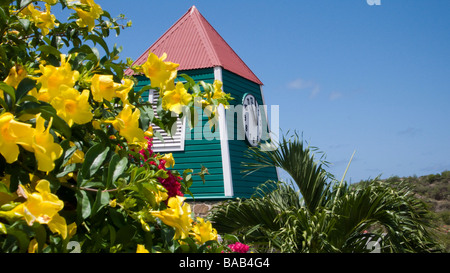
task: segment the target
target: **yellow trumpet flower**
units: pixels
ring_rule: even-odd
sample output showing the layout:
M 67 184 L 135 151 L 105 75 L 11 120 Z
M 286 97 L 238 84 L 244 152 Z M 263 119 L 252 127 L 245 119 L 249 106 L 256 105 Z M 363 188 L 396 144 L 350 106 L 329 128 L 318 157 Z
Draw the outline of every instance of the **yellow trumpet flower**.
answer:
M 152 87 L 158 87 L 163 89 L 172 82 L 176 78 L 177 74 L 177 69 L 179 65 L 171 62 L 167 62 L 163 61 L 167 58 L 166 52 L 159 58 L 155 54 L 150 52 L 147 60 L 141 67 L 145 75 L 150 79 Z
M 57 195 L 51 193 L 49 180 L 42 179 L 44 180 L 39 180 L 35 188 L 36 192 L 30 192 L 22 185 L 19 186 L 25 197 L 26 201 L 13 209 L 14 212 L 23 215 L 28 225 L 32 226 L 35 221 L 41 224 L 47 224 L 51 231 L 60 234 L 64 240 L 68 234 L 68 229 L 65 218 L 64 218 L 57 213 L 64 208 L 64 201 L 59 199 Z
M 216 229 L 213 228 L 211 222 L 207 221 L 206 223 L 203 218 L 199 217 L 197 217 L 197 223 L 192 227 L 193 234 L 196 240 L 201 244 L 211 240 L 217 240 L 217 233 Z
M 171 91 L 166 91 L 162 100 L 162 105 L 163 109 L 168 110 L 169 110 L 178 114 L 182 113 L 182 107 L 188 104 L 192 99 L 192 95 L 188 93 L 186 89 L 184 87 L 183 83 L 179 82 L 176 85 L 175 89 Z
M 164 210 L 160 211 L 151 211 L 152 215 L 159 218 L 165 224 L 175 228 L 175 232 L 174 239 L 184 239 L 188 237 L 192 226 L 191 225 L 192 219 L 190 218 L 191 212 L 190 204 L 184 203 L 185 197 L 177 196 L 175 197 L 171 197 L 168 201 L 168 208 Z

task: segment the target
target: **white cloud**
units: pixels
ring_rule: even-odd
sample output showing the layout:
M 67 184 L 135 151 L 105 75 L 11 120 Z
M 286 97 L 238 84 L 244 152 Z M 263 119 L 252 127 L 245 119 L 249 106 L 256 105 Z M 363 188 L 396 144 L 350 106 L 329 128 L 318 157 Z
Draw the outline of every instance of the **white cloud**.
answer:
M 312 98 L 316 96 L 320 93 L 320 85 L 314 81 L 301 79 L 302 78 L 298 78 L 298 79 L 292 81 L 288 83 L 287 87 L 290 89 L 295 90 L 305 90 L 310 92 L 310 96 L 308 97 Z
M 334 91 L 330 93 L 329 98 L 332 101 L 336 100 L 342 97 L 344 95 L 340 92 Z

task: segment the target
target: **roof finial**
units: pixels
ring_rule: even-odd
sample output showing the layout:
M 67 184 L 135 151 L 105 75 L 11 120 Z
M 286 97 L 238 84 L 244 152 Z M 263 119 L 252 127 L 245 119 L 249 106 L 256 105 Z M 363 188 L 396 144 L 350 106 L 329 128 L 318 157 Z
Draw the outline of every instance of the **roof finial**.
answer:
M 189 10 L 190 13 L 194 12 L 196 9 L 195 5 L 193 5 Z

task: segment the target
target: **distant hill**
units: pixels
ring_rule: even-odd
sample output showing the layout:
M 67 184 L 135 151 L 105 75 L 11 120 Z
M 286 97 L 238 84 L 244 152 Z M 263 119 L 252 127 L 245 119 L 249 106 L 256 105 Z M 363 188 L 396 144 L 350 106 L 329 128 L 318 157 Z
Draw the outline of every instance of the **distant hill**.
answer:
M 402 177 L 394 176 L 384 180 L 385 182 L 394 184 L 402 181 L 409 182 L 412 189 L 418 197 L 428 204 L 433 216 L 433 222 L 437 227 L 435 232 L 440 241 L 445 245 L 447 252 L 450 252 L 450 171 L 445 171 L 438 174 L 432 174 L 419 177 L 415 176 L 407 177 Z

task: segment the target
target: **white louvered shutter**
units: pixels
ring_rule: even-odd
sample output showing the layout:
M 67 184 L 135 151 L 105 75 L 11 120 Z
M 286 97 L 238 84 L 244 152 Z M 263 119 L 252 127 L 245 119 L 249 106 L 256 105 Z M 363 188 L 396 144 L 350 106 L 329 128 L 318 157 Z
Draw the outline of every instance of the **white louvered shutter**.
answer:
M 184 151 L 185 133 L 185 126 L 184 122 L 185 118 L 183 117 L 182 119 L 178 118 L 177 119 L 173 126 L 176 126 L 176 133 L 170 136 L 164 130 L 157 126 L 153 124 L 150 125 L 153 127 L 154 132 L 158 131 L 161 135 L 164 141 L 162 141 L 155 135 L 153 138 L 153 151 L 158 152 L 163 152 Z M 149 92 L 149 100 L 152 104 L 152 107 L 154 111 L 155 117 L 158 117 L 156 110 L 156 105 L 159 98 L 159 92 L 155 90 L 151 89 Z

